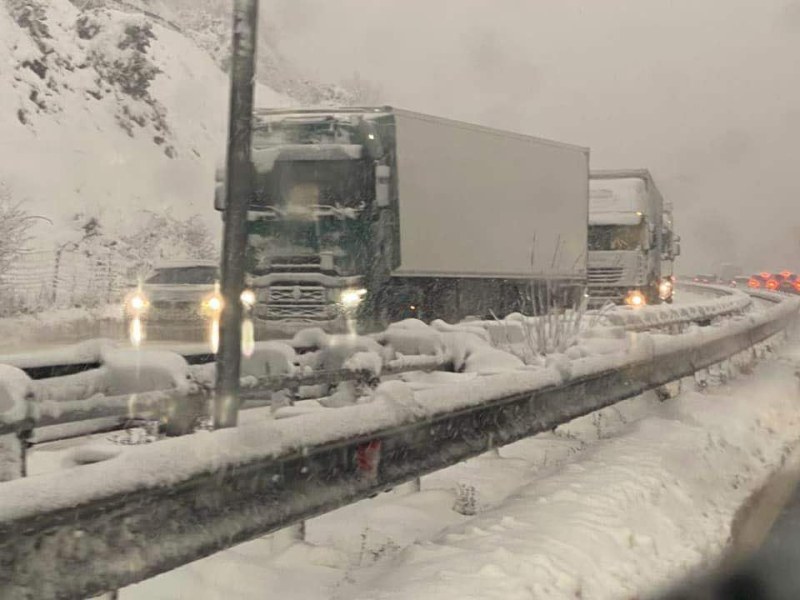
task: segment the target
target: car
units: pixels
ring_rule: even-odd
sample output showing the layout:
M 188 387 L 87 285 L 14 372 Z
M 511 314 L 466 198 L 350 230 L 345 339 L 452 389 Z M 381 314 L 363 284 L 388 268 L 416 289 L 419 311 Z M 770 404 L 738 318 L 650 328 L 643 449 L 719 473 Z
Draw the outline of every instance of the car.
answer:
M 731 280 L 730 285 L 731 287 L 740 288 L 747 288 L 750 277 L 744 276 L 736 276 Z
M 125 303 L 126 313 L 133 318 L 145 318 L 150 322 L 185 322 L 200 321 L 221 309 L 221 299 L 218 288 L 219 274 L 219 264 L 211 261 L 188 260 L 165 262 L 156 265 L 143 282 L 128 294 Z
M 781 282 L 779 290 L 785 293 L 796 294 L 800 294 L 800 275 L 793 273 L 789 273 Z
M 773 274 L 767 271 L 751 275 L 748 281 L 748 287 L 752 289 L 761 289 L 769 291 L 778 291 L 784 278 L 781 274 Z
M 710 274 L 699 274 L 694 276 L 692 280 L 694 283 L 711 284 L 716 284 L 721 283 L 719 279 L 716 275 Z

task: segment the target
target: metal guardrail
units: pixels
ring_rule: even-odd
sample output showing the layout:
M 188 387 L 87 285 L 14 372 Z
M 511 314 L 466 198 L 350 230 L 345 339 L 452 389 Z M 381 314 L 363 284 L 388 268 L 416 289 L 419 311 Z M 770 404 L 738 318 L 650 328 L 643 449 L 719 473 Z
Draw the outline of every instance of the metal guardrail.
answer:
M 774 293 L 750 291 L 746 294 L 737 290 L 723 287 L 681 282 L 677 285 L 682 289 L 693 289 L 719 296 L 730 296 L 732 301 L 725 303 L 701 303 L 689 306 L 665 305 L 610 312 L 603 315 L 611 324 L 635 331 L 641 331 L 657 327 L 662 327 L 708 321 L 714 318 L 725 316 L 746 310 L 751 304 L 750 295 L 775 302 L 780 301 L 781 295 Z M 32 355 L 0 357 L 0 364 L 8 364 L 22 368 L 33 380 L 45 379 L 74 374 L 102 367 L 101 353 L 99 350 L 90 356 L 68 359 L 62 356 L 56 357 L 60 353 L 42 352 L 40 357 Z M 173 350 L 183 356 L 190 365 L 210 364 L 216 360 L 216 354 L 202 348 L 205 344 L 180 344 Z M 313 351 L 313 347 L 293 345 L 290 340 L 274 340 L 292 345 L 298 353 Z M 170 349 L 161 347 L 160 350 Z
M 21 422 L 0 424 L 0 435 L 8 434 L 39 427 L 46 427 L 109 417 L 119 417 L 121 422 L 134 419 L 157 419 L 182 413 L 187 414 L 193 418 L 207 415 L 207 404 L 211 395 L 206 391 L 184 392 L 173 390 L 159 390 L 149 392 L 111 396 L 101 396 L 81 400 L 37 402 L 34 398 L 35 410 L 30 411 L 34 416 Z M 347 369 L 336 371 L 318 371 L 304 374 L 264 377 L 242 390 L 240 397 L 243 403 L 249 402 L 258 404 L 268 398 L 270 392 L 322 384 L 333 384 L 349 381 L 369 382 L 377 377 L 373 371 L 358 369 Z M 433 356 L 416 356 L 388 362 L 381 371 L 381 376 L 391 376 L 413 371 L 452 370 L 452 362 L 445 358 Z M 107 430 L 109 426 L 103 425 L 103 430 Z
M 39 403 L 33 412 L 37 417 L 23 423 L 0 425 L 0 435 L 23 428 L 43 427 L 108 417 L 119 417 L 121 426 L 129 420 L 142 418 L 155 419 L 180 412 L 197 416 L 205 415 L 210 393 L 203 391 L 191 394 L 165 390 L 129 395 L 99 397 L 77 400 Z M 633 331 L 638 331 L 694 323 L 707 323 L 715 318 L 743 312 L 751 306 L 752 302 L 749 296 L 733 290 L 688 284 L 682 286 L 731 297 L 726 303 L 717 301 L 674 308 L 668 305 L 651 307 L 638 310 L 621 310 L 604 316 L 609 323 Z M 369 371 L 348 370 L 322 371 L 285 376 L 263 378 L 242 390 L 240 396 L 241 402 L 261 405 L 269 396 L 269 392 L 323 384 L 331 385 L 345 381 L 368 381 L 375 378 Z M 383 375 L 391 375 L 414 370 L 424 371 L 450 369 L 450 362 L 439 357 L 421 356 L 388 363 L 383 370 Z M 215 355 L 205 352 L 183 355 L 189 364 L 204 364 L 213 361 Z M 55 364 L 48 367 L 40 365 L 38 369 L 60 369 Z M 768 300 L 778 303 L 782 297 L 773 295 Z M 101 429 L 108 430 L 108 424 L 103 424 Z
M 705 325 L 718 318 L 744 312 L 752 306 L 752 299 L 749 295 L 735 289 L 713 286 L 684 283 L 678 283 L 680 290 L 693 290 L 716 296 L 713 300 L 686 305 L 660 305 L 641 308 L 615 311 L 604 315 L 608 322 L 631 331 L 644 331 L 661 328 L 693 324 Z M 779 303 L 781 297 L 769 299 Z
M 31 413 L 37 416 L 22 423 L 0 424 L 0 435 L 23 429 L 60 425 L 109 417 L 119 418 L 119 427 L 134 419 L 157 419 L 167 416 L 181 414 L 188 418 L 206 415 L 210 395 L 205 389 L 190 393 L 166 390 L 141 393 L 136 395 L 100 396 L 77 400 L 39 402 Z M 602 316 L 611 324 L 633 331 L 652 330 L 695 323 L 706 324 L 716 318 L 744 312 L 753 304 L 750 296 L 728 288 L 681 283 L 682 288 L 692 288 L 719 296 L 730 296 L 727 302 L 715 301 L 677 307 L 665 305 L 636 310 L 620 310 Z M 269 392 L 323 384 L 331 385 L 345 381 L 358 381 L 367 382 L 376 378 L 369 371 L 349 370 L 321 371 L 285 376 L 263 378 L 242 390 L 240 396 L 245 409 L 262 406 L 269 397 Z M 391 375 L 413 370 L 431 371 L 451 368 L 448 361 L 438 357 L 422 356 L 384 365 L 383 375 Z M 30 375 L 32 369 L 44 373 L 71 374 L 82 370 L 80 362 L 44 365 L 28 357 L 23 367 Z M 201 343 L 182 348 L 188 364 L 206 364 L 214 361 L 214 355 L 201 350 Z M 763 299 L 778 303 L 783 296 L 775 294 L 761 294 Z M 106 422 L 98 425 L 103 432 L 110 428 Z M 84 366 L 100 367 L 102 363 L 92 362 Z M 313 348 L 302 347 L 303 352 Z
M 548 430 L 560 424 L 716 364 L 784 330 L 794 320 L 800 303 L 788 299 L 762 313 L 698 333 L 673 336 L 643 346 L 624 361 L 589 359 L 565 382 L 555 371 L 549 379 L 514 373 L 486 378 L 483 383 L 448 387 L 443 397 L 436 389 L 416 394 L 413 406 L 360 405 L 276 422 L 263 423 L 159 442 L 108 461 L 79 469 L 5 483 L 0 494 L 0 596 L 4 598 L 82 598 L 139 581 L 252 538 L 342 506 L 503 445 Z

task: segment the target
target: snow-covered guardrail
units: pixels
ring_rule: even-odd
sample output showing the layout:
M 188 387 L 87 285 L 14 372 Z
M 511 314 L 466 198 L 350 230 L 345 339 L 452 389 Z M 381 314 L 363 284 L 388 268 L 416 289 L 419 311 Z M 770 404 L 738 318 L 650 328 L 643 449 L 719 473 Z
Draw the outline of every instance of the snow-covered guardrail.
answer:
M 611 324 L 639 331 L 673 325 L 683 325 L 708 321 L 714 318 L 733 314 L 747 310 L 752 302 L 749 296 L 757 294 L 748 291 L 748 295 L 739 291 L 718 286 L 684 283 L 679 283 L 680 288 L 699 291 L 710 296 L 708 300 L 699 301 L 689 305 L 669 305 L 651 306 L 639 309 L 628 309 L 620 307 L 603 312 L 603 317 Z M 111 339 L 96 339 L 56 349 L 4 355 L 0 355 L 0 363 L 22 369 L 33 379 L 44 379 L 69 375 L 98 368 L 103 364 L 103 353 L 118 346 Z M 215 356 L 204 343 L 177 343 L 173 345 L 162 344 L 158 348 L 181 354 L 189 364 L 205 364 L 215 361 Z M 313 338 L 301 338 L 282 341 L 300 352 L 314 350 Z M 762 293 L 759 297 L 779 302 L 778 294 Z M 379 338 L 384 334 L 380 333 L 370 337 Z
M 698 291 L 711 296 L 708 300 L 699 301 L 684 305 L 677 304 L 649 306 L 638 309 L 616 309 L 603 315 L 608 322 L 632 331 L 645 331 L 660 328 L 694 323 L 705 324 L 716 318 L 744 312 L 752 306 L 752 298 L 747 294 L 738 290 L 722 288 L 718 286 L 709 286 L 680 283 L 680 289 Z M 773 298 L 777 302 L 781 298 Z
M 547 430 L 572 419 L 691 374 L 733 356 L 781 332 L 795 319 L 800 303 L 797 299 L 784 299 L 770 308 L 710 327 L 672 336 L 630 332 L 631 346 L 625 354 L 595 355 L 533 369 L 520 368 L 417 391 L 400 381 L 384 382 L 370 402 L 278 421 L 259 421 L 236 428 L 196 434 L 137 447 L 108 461 L 42 476 L 2 483 L 0 507 L 0 598 L 80 598 L 119 588 L 285 526 L 344 505 L 505 444 Z
M 116 378 L 105 363 L 109 356 L 126 355 L 109 340 L 95 340 L 71 347 L 32 355 L 18 354 L 11 363 L 29 373 L 31 367 L 38 370 L 60 372 L 68 365 L 74 367 L 84 360 L 95 367 L 88 372 L 65 377 L 49 377 L 36 382 L 34 405 L 26 422 L 4 423 L 0 420 L 0 434 L 22 429 L 38 428 L 113 417 L 117 418 L 119 427 L 133 419 L 163 419 L 170 416 L 180 432 L 184 426 L 176 424 L 180 414 L 183 419 L 198 418 L 207 411 L 208 389 L 176 389 L 173 383 L 168 390 L 152 387 L 122 389 L 101 381 Z M 452 370 L 452 357 L 423 355 L 386 360 L 383 364 L 353 365 L 343 369 L 326 368 L 268 376 L 249 377 L 240 396 L 246 408 L 261 405 L 273 391 L 319 385 L 333 386 L 346 381 L 376 382 L 378 375 L 390 376 L 413 370 Z M 645 307 L 637 310 L 620 308 L 603 312 L 600 321 L 630 331 L 656 330 L 693 323 L 706 324 L 715 318 L 746 311 L 753 303 L 748 295 L 724 288 L 682 284 L 684 288 L 699 290 L 710 295 L 710 299 L 687 305 Z M 341 344 L 337 339 L 314 330 L 306 330 L 294 340 L 283 342 L 258 342 L 254 357 L 245 361 L 246 366 L 262 360 L 278 347 L 278 354 L 308 351 L 332 344 Z M 467 325 L 503 345 L 525 343 L 525 327 L 538 328 L 534 319 L 525 320 L 521 318 L 504 321 L 471 322 Z M 398 338 L 399 333 L 391 329 L 362 339 L 358 350 L 380 350 L 380 344 L 398 343 L 407 350 L 408 342 Z M 180 344 L 172 350 L 179 351 L 190 364 L 204 364 L 213 359 L 202 344 Z M 98 431 L 105 431 L 115 425 L 103 420 L 94 424 Z M 159 353 L 143 361 L 160 365 Z M 136 371 L 140 379 L 149 367 L 139 365 Z M 60 432 L 50 432 L 46 439 L 58 439 Z M 73 428 L 67 428 L 64 435 L 74 435 Z M 781 297 L 773 295 L 768 299 L 777 302 Z M 83 428 L 79 431 L 84 434 L 92 430 Z M 144 351 L 141 356 L 146 357 L 151 353 Z
M 5 422 L 0 418 L 0 435 L 16 432 L 35 427 L 46 427 L 110 417 L 119 417 L 124 420 L 140 418 L 155 419 L 166 419 L 180 413 L 197 418 L 205 415 L 209 398 L 208 390 L 190 387 L 179 389 L 174 388 L 108 396 L 99 395 L 84 399 L 39 401 L 30 397 L 31 406 L 25 419 Z M 433 356 L 415 356 L 390 361 L 378 368 L 362 368 L 356 367 L 333 371 L 319 371 L 307 373 L 250 378 L 240 395 L 243 402 L 264 400 L 265 393 L 314 385 L 373 380 L 379 375 L 390 376 L 412 371 L 446 370 L 450 365 L 449 359 Z

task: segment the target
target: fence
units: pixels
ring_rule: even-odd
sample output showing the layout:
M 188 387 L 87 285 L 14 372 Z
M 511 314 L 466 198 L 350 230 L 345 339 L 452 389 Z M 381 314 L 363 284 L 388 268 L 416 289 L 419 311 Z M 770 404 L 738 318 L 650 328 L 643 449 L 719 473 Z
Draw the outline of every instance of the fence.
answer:
M 124 283 L 125 266 L 119 254 L 111 248 L 93 248 L 89 251 L 73 247 L 64 247 L 56 250 L 45 250 L 25 252 L 0 276 L 0 316 L 51 309 L 78 306 L 91 306 L 116 300 L 121 294 Z

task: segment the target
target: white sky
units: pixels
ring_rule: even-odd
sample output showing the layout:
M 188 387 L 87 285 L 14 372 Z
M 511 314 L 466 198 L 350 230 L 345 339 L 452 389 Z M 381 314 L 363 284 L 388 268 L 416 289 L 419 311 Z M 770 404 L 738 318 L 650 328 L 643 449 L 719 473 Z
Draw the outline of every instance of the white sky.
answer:
M 680 271 L 708 270 L 716 260 L 737 260 L 747 269 L 800 269 L 800 185 L 796 176 L 800 130 L 800 1 L 771 0 L 262 0 L 262 18 L 269 20 L 280 37 L 276 44 L 288 57 L 324 80 L 340 80 L 357 74 L 381 86 L 387 104 L 590 146 L 594 168 L 650 167 L 666 197 L 674 202 L 685 249 Z

